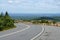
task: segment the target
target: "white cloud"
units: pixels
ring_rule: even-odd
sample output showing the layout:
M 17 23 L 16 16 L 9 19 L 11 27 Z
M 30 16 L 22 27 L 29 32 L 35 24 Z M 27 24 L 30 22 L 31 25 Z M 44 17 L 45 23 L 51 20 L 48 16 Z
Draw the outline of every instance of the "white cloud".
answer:
M 8 3 L 14 3 L 12 4 L 20 3 L 20 1 L 18 0 L 9 0 Z
M 19 3 L 21 2 L 17 0 L 15 1 L 13 2 L 15 3 Z
M 13 1 L 11 0 L 9 0 L 8 3 L 13 3 Z
M 57 1 L 53 0 L 7 0 L 9 1 L 4 1 L 3 3 L 3 0 L 0 4 L 0 7 L 6 7 L 8 9 L 7 7 L 9 6 L 9 8 L 19 10 L 23 9 L 24 11 L 24 9 L 27 10 L 45 10 L 43 11 L 48 10 L 58 10 L 59 9 L 60 11 L 60 1 L 58 0 L 59 1 L 55 0 Z

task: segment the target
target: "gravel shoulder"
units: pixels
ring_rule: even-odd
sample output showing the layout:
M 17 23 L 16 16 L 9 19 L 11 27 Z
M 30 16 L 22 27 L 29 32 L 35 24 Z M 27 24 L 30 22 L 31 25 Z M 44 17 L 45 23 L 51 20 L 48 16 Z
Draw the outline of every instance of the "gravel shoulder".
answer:
M 35 40 L 60 40 L 60 27 L 50 26 L 44 26 L 46 25 L 42 26 L 46 29 L 45 30 L 43 34 L 37 39 Z

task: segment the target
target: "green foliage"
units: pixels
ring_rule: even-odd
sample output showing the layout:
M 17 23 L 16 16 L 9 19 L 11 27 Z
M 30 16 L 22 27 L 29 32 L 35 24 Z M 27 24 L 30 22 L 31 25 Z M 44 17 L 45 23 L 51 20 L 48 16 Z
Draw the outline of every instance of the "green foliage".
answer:
M 46 20 L 41 20 L 41 23 L 48 23 L 48 21 Z
M 11 18 L 8 13 L 7 11 L 3 17 L 3 14 L 1 12 L 0 17 L 0 31 L 11 28 L 15 27 L 14 24 L 14 20 L 12 19 Z
M 55 22 L 57 21 L 53 21 L 53 24 L 57 23 Z
M 0 16 L 0 18 L 3 17 L 3 13 L 1 13 Z
M 34 24 L 38 24 L 42 23 L 51 24 L 51 23 L 55 24 L 57 22 L 55 21 L 44 20 L 33 20 L 32 23 Z

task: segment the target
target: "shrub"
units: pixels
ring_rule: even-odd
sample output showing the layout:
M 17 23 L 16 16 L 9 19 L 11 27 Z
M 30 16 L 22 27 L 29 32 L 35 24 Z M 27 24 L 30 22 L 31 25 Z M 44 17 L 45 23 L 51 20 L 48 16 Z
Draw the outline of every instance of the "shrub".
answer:
M 1 13 L 0 18 L 0 31 L 10 28 L 16 27 L 14 25 L 14 20 L 12 19 L 11 18 L 8 13 L 7 11 L 3 17 Z

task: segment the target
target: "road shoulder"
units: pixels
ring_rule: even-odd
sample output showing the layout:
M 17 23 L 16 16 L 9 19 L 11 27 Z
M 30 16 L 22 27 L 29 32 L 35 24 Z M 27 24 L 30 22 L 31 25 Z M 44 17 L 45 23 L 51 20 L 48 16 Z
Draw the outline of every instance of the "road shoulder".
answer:
M 44 26 L 45 30 L 43 34 L 37 39 L 39 40 L 60 40 L 60 27 L 48 26 Z

